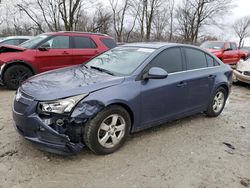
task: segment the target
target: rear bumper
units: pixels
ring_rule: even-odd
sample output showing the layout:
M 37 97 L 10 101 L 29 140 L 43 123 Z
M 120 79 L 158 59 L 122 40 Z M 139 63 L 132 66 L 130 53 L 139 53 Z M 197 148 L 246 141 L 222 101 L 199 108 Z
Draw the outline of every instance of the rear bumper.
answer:
M 59 154 L 64 154 L 66 155 L 75 154 L 79 152 L 83 149 L 84 145 L 81 143 L 71 143 L 67 135 L 60 134 L 50 127 L 43 122 L 37 115 L 33 114 L 28 116 L 20 114 L 13 109 L 13 118 L 15 123 L 14 126 L 19 134 L 23 136 L 26 139 L 37 145 L 40 149 L 49 152 Z
M 234 76 L 234 80 L 235 78 L 236 80 L 250 84 L 250 76 L 246 75 L 243 74 L 236 70 L 233 71 Z

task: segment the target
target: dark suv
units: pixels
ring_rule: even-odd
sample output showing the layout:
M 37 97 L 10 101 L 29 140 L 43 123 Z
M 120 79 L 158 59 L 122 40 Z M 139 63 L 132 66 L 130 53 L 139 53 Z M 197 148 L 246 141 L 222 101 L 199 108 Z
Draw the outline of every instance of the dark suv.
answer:
M 46 33 L 39 35 L 28 41 L 20 45 L 21 46 L 4 45 L 0 47 L 0 67 L 1 65 L 0 76 L 3 84 L 4 84 L 10 89 L 17 89 L 21 82 L 25 80 L 29 77 L 35 74 L 63 67 L 70 66 L 83 63 L 87 61 L 93 57 L 116 46 L 116 44 L 112 38 L 106 35 L 102 34 L 91 33 L 77 32 L 54 32 L 52 33 Z

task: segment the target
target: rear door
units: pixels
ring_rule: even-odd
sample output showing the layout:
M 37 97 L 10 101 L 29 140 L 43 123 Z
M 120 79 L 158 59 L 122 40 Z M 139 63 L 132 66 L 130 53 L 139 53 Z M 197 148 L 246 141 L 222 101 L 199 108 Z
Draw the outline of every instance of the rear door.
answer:
M 187 85 L 187 96 L 188 108 L 190 112 L 194 110 L 200 109 L 204 108 L 207 104 L 209 100 L 214 82 L 216 76 L 214 72 L 213 67 L 208 67 L 207 58 L 211 57 L 212 56 L 207 56 L 204 52 L 200 50 L 195 48 L 185 47 L 185 51 L 187 66 L 187 70 L 185 74 L 185 77 Z
M 70 37 L 68 36 L 55 36 L 42 44 L 40 47 L 44 48 L 42 50 L 38 48 L 36 51 L 36 62 L 38 62 L 41 72 L 59 68 L 73 65 L 72 58 L 72 49 L 70 43 Z
M 100 53 L 100 52 L 97 45 L 93 40 L 91 37 L 87 36 L 74 36 L 72 37 L 73 47 L 73 63 L 76 64 L 80 64 L 85 62 L 92 58 Z

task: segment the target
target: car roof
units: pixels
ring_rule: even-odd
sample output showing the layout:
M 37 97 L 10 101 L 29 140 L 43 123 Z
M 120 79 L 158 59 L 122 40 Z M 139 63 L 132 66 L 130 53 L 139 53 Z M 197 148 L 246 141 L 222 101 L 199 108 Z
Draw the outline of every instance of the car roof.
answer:
M 184 44 L 176 43 L 160 42 L 140 42 L 138 43 L 128 43 L 121 46 L 122 47 L 134 47 L 149 48 L 158 49 L 163 47 L 167 47 L 182 46 L 197 48 L 199 48 L 193 45 Z
M 30 39 L 33 37 L 31 36 L 11 36 L 3 38 L 3 40 L 16 39 Z
M 100 33 L 88 32 L 74 31 L 60 31 L 58 32 L 54 32 L 42 33 L 46 35 L 46 34 L 49 35 L 62 35 L 66 34 L 73 35 L 77 34 L 75 35 L 81 34 L 92 35 L 96 35 L 105 37 L 109 37 L 112 38 L 108 35 Z

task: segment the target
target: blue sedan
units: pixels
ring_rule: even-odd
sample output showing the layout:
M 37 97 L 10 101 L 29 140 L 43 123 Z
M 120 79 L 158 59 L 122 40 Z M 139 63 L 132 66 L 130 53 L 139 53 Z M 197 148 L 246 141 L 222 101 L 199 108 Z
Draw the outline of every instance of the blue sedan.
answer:
M 76 153 L 86 146 L 97 154 L 108 154 L 114 152 L 122 146 L 129 134 L 158 125 L 163 123 L 199 113 L 204 113 L 210 117 L 217 117 L 222 111 L 230 91 L 232 76 L 232 71 L 230 67 L 208 52 L 193 46 L 180 44 L 162 43 L 136 43 L 134 44 L 127 44 L 110 50 L 94 58 L 85 64 L 51 71 L 35 76 L 25 81 L 18 90 L 13 104 L 13 116 L 16 130 L 26 139 L 40 146 L 41 149 L 51 152 L 66 154 Z

